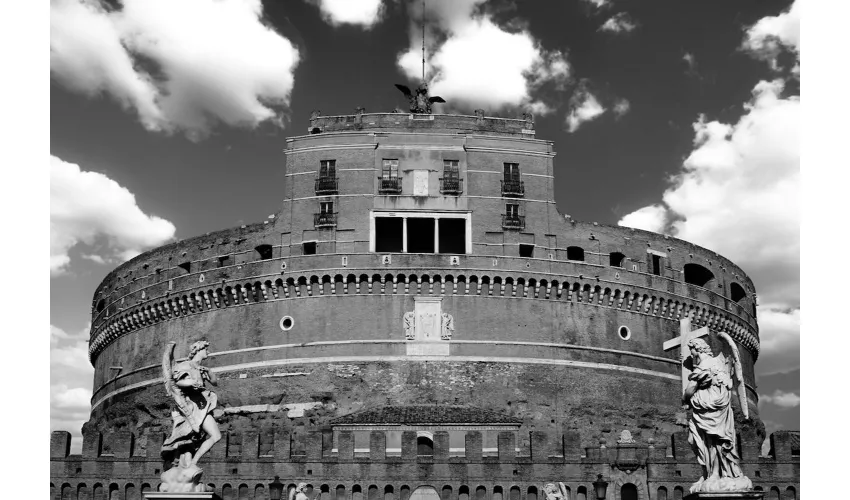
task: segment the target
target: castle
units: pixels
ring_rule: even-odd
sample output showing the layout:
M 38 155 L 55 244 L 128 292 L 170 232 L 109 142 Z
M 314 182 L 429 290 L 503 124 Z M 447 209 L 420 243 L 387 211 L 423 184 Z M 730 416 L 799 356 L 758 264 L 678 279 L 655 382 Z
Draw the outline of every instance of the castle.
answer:
M 311 117 L 307 135 L 286 139 L 286 188 L 280 209 L 266 221 L 187 239 L 145 253 L 111 271 L 94 293 L 89 356 L 95 368 L 91 416 L 84 427 L 82 455 L 70 455 L 70 433 L 54 432 L 51 439 L 51 499 L 136 499 L 157 488 L 163 467 L 159 449 L 170 428 L 171 403 L 163 391 L 160 361 L 167 342 L 176 341 L 178 357 L 197 339 L 210 341 L 209 367 L 219 376 L 217 419 L 225 436 L 201 462 L 205 482 L 224 499 L 281 498 L 299 482 L 308 482 L 307 497 L 322 500 L 544 500 L 546 483 L 564 482 L 568 499 L 679 500 L 701 473 L 689 446 L 681 400 L 680 331 L 682 322 L 728 333 L 740 350 L 751 420 L 736 421 L 743 470 L 769 498 L 799 498 L 799 432 L 778 432 L 770 436 L 770 454 L 759 456 L 766 435 L 758 413 L 754 366 L 759 354 L 755 288 L 743 270 L 717 253 L 672 237 L 634 229 L 577 221 L 558 212 L 554 200 L 554 150 L 552 142 L 536 138 L 531 115 L 518 119 L 422 113 L 367 113 L 360 107 L 354 115 Z

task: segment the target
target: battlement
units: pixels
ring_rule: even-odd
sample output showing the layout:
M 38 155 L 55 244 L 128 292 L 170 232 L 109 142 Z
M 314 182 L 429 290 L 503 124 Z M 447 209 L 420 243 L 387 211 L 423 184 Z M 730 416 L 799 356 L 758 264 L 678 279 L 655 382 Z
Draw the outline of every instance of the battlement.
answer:
M 493 117 L 484 117 L 484 110 L 477 110 L 475 115 L 418 114 L 401 112 L 393 113 L 366 113 L 364 108 L 358 108 L 354 115 L 342 115 L 322 116 L 316 110 L 311 117 L 308 132 L 314 134 L 333 132 L 369 130 L 384 131 L 422 131 L 523 137 L 533 139 L 535 134 L 533 116 L 529 114 L 517 119 Z

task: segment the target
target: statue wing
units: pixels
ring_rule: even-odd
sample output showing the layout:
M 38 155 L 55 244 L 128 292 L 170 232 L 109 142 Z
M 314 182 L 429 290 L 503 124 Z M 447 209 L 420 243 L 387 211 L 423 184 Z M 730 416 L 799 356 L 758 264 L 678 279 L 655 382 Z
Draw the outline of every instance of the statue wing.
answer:
M 744 379 L 742 366 L 738 349 L 733 339 L 726 333 L 722 331 L 718 331 L 718 335 L 729 345 L 732 355 L 732 359 L 730 365 L 733 380 L 734 380 L 743 414 L 745 419 L 749 419 L 748 402 L 747 403 L 746 389 L 744 385 Z
M 569 495 L 567 491 L 566 486 L 563 482 L 558 482 L 557 484 L 563 499 L 568 500 L 569 499 Z
M 432 103 L 444 103 L 446 102 L 442 97 L 438 96 L 433 96 L 429 98 L 429 102 Z
M 412 98 L 412 95 L 410 90 L 407 86 L 399 84 L 395 84 L 395 87 L 399 89 L 408 99 Z
M 167 345 L 163 354 L 161 368 L 162 366 L 162 374 L 166 392 L 169 396 L 174 397 L 177 395 L 177 390 L 172 375 L 172 371 L 174 359 L 174 351 L 176 344 L 175 342 L 169 342 Z
M 293 488 L 293 489 L 289 491 L 288 500 L 293 500 L 295 497 L 297 488 Z

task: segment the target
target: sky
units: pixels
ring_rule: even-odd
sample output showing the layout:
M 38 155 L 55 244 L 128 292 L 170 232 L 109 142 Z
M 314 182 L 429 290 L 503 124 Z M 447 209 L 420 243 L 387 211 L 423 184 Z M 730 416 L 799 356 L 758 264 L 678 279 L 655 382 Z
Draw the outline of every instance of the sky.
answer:
M 427 56 L 426 75 L 432 93 L 446 99 L 434 112 L 471 114 L 481 108 L 490 116 L 516 117 L 527 110 L 534 114 L 537 137 L 555 142 L 555 192 L 559 210 L 579 220 L 625 225 L 670 234 L 719 252 L 745 269 L 758 291 L 761 352 L 756 368 L 761 414 L 768 431 L 800 428 L 800 0 L 715 0 L 711 2 L 596 0 L 519 1 L 503 0 L 425 0 L 424 15 L 421 0 L 134 0 L 112 1 L 52 0 L 50 6 L 50 430 L 68 430 L 76 437 L 89 412 L 92 370 L 86 355 L 92 293 L 107 273 L 124 260 L 170 241 L 265 219 L 280 208 L 285 178 L 285 137 L 306 134 L 310 113 L 349 114 L 362 105 L 368 111 L 387 112 L 406 103 L 393 84 L 417 85 L 421 79 L 421 25 L 424 16 Z

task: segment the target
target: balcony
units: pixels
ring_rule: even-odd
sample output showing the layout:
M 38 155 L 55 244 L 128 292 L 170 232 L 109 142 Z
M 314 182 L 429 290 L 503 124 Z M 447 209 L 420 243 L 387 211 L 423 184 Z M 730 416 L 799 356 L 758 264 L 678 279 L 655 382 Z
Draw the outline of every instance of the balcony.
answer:
M 379 194 L 401 194 L 402 190 L 401 179 L 399 178 L 385 178 L 381 177 L 383 178 L 379 178 Z
M 447 177 L 445 178 L 440 178 L 440 191 L 442 194 L 455 195 L 460 195 L 463 191 L 463 179 L 455 177 Z
M 524 181 L 506 179 L 501 181 L 502 196 L 507 197 L 524 197 Z
M 320 228 L 331 228 L 337 226 L 337 213 L 324 212 L 320 213 L 314 213 L 314 225 L 317 229 Z
M 504 214 L 502 216 L 502 225 L 503 229 L 514 230 L 523 230 L 525 227 L 525 216 Z
M 338 177 L 318 177 L 315 181 L 315 193 L 317 196 L 326 195 L 334 195 L 338 194 Z

